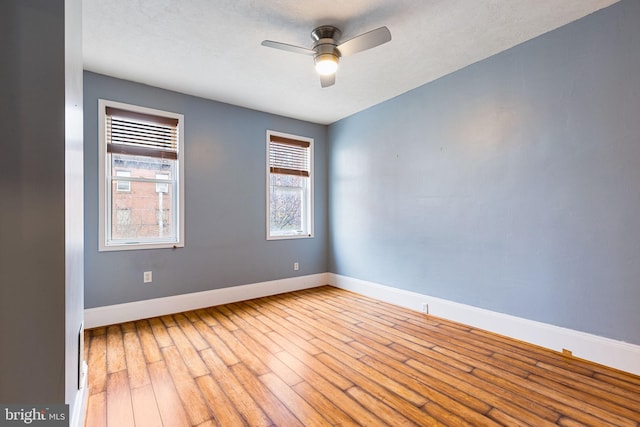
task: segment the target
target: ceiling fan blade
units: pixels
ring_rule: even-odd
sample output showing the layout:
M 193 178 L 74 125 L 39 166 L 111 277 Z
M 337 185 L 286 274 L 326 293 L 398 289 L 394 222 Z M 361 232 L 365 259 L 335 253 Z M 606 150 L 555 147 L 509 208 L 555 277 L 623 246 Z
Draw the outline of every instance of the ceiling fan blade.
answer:
M 391 40 L 391 34 L 387 27 L 383 26 L 355 37 L 340 44 L 337 48 L 342 56 L 345 56 L 360 52 L 383 44 Z
M 335 84 L 335 74 L 332 74 L 328 75 L 322 75 L 320 76 L 321 80 L 321 84 L 322 88 L 325 88 L 331 86 Z
M 313 50 L 306 48 L 288 44 L 284 43 L 277 42 L 269 40 L 265 40 L 260 43 L 264 46 L 282 50 L 302 54 L 313 56 L 315 53 Z

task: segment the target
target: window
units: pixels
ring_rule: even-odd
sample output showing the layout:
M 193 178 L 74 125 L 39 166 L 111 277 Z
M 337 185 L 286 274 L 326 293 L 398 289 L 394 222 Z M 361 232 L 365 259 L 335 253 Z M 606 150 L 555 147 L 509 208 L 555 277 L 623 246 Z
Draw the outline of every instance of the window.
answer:
M 100 192 L 100 251 L 178 247 L 184 246 L 184 218 L 183 115 L 109 101 L 99 100 L 99 132 L 100 154 L 99 171 L 101 179 Z
M 116 191 L 119 192 L 130 192 L 131 190 L 131 182 L 128 180 L 117 180 L 116 183 Z M 120 171 L 116 171 L 116 176 L 119 177 L 128 177 L 132 176 L 130 171 L 126 171 L 118 170 Z
M 275 239 L 313 237 L 313 176 L 312 169 L 313 139 L 280 133 L 267 130 L 267 240 Z
M 159 193 L 168 193 L 169 184 L 168 183 L 157 183 L 156 186 L 156 192 Z M 161 180 L 169 180 L 169 177 L 170 178 L 168 174 L 156 174 L 156 179 Z

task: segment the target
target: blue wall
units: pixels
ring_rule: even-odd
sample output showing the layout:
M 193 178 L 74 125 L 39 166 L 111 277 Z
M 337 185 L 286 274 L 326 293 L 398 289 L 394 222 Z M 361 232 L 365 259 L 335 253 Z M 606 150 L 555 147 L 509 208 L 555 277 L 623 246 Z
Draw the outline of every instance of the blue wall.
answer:
M 85 307 L 89 308 L 278 279 L 327 272 L 327 249 L 326 126 L 286 118 L 168 91 L 92 73 L 85 72 L 84 92 L 85 126 Z M 185 115 L 185 184 L 186 248 L 176 250 L 166 249 L 108 252 L 98 252 L 98 158 L 97 103 L 101 98 L 181 113 Z M 266 180 L 266 129 L 314 138 L 315 206 L 315 238 L 294 240 L 266 241 Z M 153 284 L 143 284 L 143 271 L 153 270 Z M 293 264 L 300 262 L 300 270 L 293 272 Z
M 85 308 L 94 307 L 329 271 L 640 345 L 640 261 L 640 189 L 640 26 L 640 1 L 624 0 L 611 7 L 329 126 L 307 123 L 85 72 Z M 97 99 L 101 97 L 186 114 L 186 249 L 97 252 Z M 265 241 L 264 133 L 266 128 L 315 138 L 316 238 L 309 240 Z M 142 284 L 142 271 L 154 271 L 153 285 Z M 292 272 L 292 262 L 300 261 L 301 271 Z
M 329 126 L 329 173 L 330 271 L 341 274 L 590 333 L 640 344 L 640 79 L 640 1 L 628 0 Z

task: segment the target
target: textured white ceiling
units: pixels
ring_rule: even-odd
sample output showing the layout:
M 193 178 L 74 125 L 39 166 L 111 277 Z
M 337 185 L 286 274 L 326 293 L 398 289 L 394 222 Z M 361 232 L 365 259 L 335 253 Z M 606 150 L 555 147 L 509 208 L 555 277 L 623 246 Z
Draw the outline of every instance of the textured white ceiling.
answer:
M 87 70 L 241 106 L 323 124 L 329 124 L 575 20 L 619 0 L 248 0 L 84 0 L 83 25 L 84 66 Z M 342 59 L 334 87 L 321 88 L 310 57 L 264 47 L 259 44 L 266 39 L 307 47 L 311 47 L 310 31 L 318 25 L 336 25 L 342 31 L 344 40 L 384 25 L 392 32 L 392 42 Z

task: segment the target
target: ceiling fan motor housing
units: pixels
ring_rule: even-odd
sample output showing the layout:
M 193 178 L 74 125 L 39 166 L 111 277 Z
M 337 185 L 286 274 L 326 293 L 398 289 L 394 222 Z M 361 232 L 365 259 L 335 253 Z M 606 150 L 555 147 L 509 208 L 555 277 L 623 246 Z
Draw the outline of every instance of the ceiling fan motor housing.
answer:
M 331 26 L 321 26 L 314 29 L 311 33 L 311 37 L 314 41 L 313 49 L 315 53 L 314 58 L 315 62 L 317 63 L 323 60 L 332 59 L 337 63 L 340 56 L 341 56 L 339 51 L 336 47 L 341 36 L 341 32 L 338 28 Z

